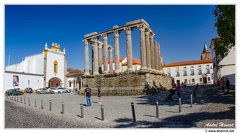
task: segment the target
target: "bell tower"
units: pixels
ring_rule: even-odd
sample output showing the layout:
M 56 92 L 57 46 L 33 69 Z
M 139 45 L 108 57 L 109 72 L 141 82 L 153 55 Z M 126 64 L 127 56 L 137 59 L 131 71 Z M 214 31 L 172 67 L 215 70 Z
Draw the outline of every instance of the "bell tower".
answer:
M 207 48 L 205 41 L 204 43 L 204 47 L 203 51 L 201 55 L 201 60 L 210 60 L 211 58 L 210 53 Z

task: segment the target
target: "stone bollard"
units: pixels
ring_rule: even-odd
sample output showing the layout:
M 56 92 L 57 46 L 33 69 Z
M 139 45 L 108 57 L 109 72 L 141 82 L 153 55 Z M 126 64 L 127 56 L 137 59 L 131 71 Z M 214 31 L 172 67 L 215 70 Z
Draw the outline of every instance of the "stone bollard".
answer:
M 156 117 L 159 117 L 159 111 L 158 100 L 156 103 Z
M 20 98 L 20 102 L 22 103 L 22 95 Z
M 49 104 L 49 111 L 53 110 L 52 109 L 52 103 L 50 99 Z
M 60 113 L 64 114 L 64 102 L 62 102 L 62 112 Z
M 26 101 L 24 96 L 24 104 L 26 104 Z
M 133 121 L 136 122 L 136 119 L 134 106 L 134 102 L 131 102 L 132 113 L 133 117 Z
M 35 98 L 35 107 L 37 107 L 37 102 Z
M 179 98 L 179 112 L 181 112 L 181 98 Z
M 28 98 L 28 103 L 30 107 L 30 98 Z
M 84 113 L 83 106 L 84 105 L 80 104 L 81 116 L 81 118 L 84 118 Z
M 17 103 L 18 101 L 18 96 L 17 98 Z
M 101 106 L 101 111 L 102 121 L 104 121 L 104 108 L 102 104 Z
M 190 98 L 191 101 L 189 102 L 191 103 L 190 107 L 192 107 L 193 102 L 193 98 L 191 93 Z
M 41 109 L 43 109 L 43 99 L 41 97 Z

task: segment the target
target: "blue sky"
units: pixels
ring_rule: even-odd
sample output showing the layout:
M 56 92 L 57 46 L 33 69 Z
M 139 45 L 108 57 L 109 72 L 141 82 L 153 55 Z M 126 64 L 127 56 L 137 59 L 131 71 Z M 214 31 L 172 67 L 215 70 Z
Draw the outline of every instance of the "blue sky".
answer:
M 83 70 L 84 68 L 84 45 L 82 41 L 85 35 L 92 32 L 100 32 L 111 29 L 114 25 L 123 26 L 127 22 L 139 19 L 143 19 L 148 23 L 155 34 L 154 38 L 160 45 L 161 53 L 166 64 L 172 62 L 194 60 L 200 59 L 200 56 L 204 46 L 205 41 L 210 51 L 211 51 L 209 47 L 211 39 L 217 37 L 217 29 L 214 27 L 215 19 L 213 15 L 213 10 L 215 9 L 215 5 L 204 5 L 5 5 L 5 66 L 8 65 L 8 58 L 10 54 L 10 65 L 13 64 L 20 63 L 24 57 L 42 52 L 44 48 L 45 42 L 47 42 L 49 47 L 51 46 L 52 42 L 58 42 L 61 46 L 61 50 L 66 49 L 68 65 L 68 68 L 73 68 Z M 133 29 L 132 33 L 133 53 L 133 57 L 139 59 L 140 51 L 139 47 L 140 43 L 139 36 L 139 29 Z M 120 33 L 120 57 L 126 57 L 126 34 L 124 31 Z M 112 33 L 110 34 L 108 43 L 113 46 L 114 46 Z M 103 41 L 101 37 L 99 41 Z

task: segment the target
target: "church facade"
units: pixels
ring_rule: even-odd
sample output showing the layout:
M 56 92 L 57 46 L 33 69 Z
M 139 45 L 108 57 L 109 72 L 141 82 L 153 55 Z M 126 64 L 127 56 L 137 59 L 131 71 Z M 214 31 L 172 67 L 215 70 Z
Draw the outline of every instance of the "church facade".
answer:
M 6 67 L 5 72 L 5 89 L 7 90 L 13 88 L 19 88 L 23 91 L 26 87 L 30 87 L 34 90 L 45 87 L 67 87 L 67 79 L 66 77 L 67 71 L 66 50 L 61 51 L 60 48 L 60 44 L 54 43 L 52 43 L 52 47 L 48 48 L 47 42 L 43 51 L 43 52 L 38 54 L 32 55 L 25 57 L 23 61 L 17 64 L 10 65 Z

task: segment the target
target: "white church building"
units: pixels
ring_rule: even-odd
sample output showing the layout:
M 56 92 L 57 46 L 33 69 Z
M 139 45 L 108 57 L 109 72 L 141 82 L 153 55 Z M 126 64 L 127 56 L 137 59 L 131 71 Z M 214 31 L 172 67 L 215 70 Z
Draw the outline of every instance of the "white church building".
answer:
M 23 91 L 26 87 L 30 87 L 34 90 L 45 87 L 67 87 L 67 79 L 66 77 L 67 71 L 66 50 L 61 51 L 60 48 L 60 44 L 54 43 L 52 43 L 52 47 L 48 49 L 48 46 L 46 42 L 44 51 L 43 52 L 38 54 L 32 55 L 25 57 L 23 61 L 17 64 L 6 66 L 5 73 L 5 90 L 7 90 L 13 88 L 19 88 Z

